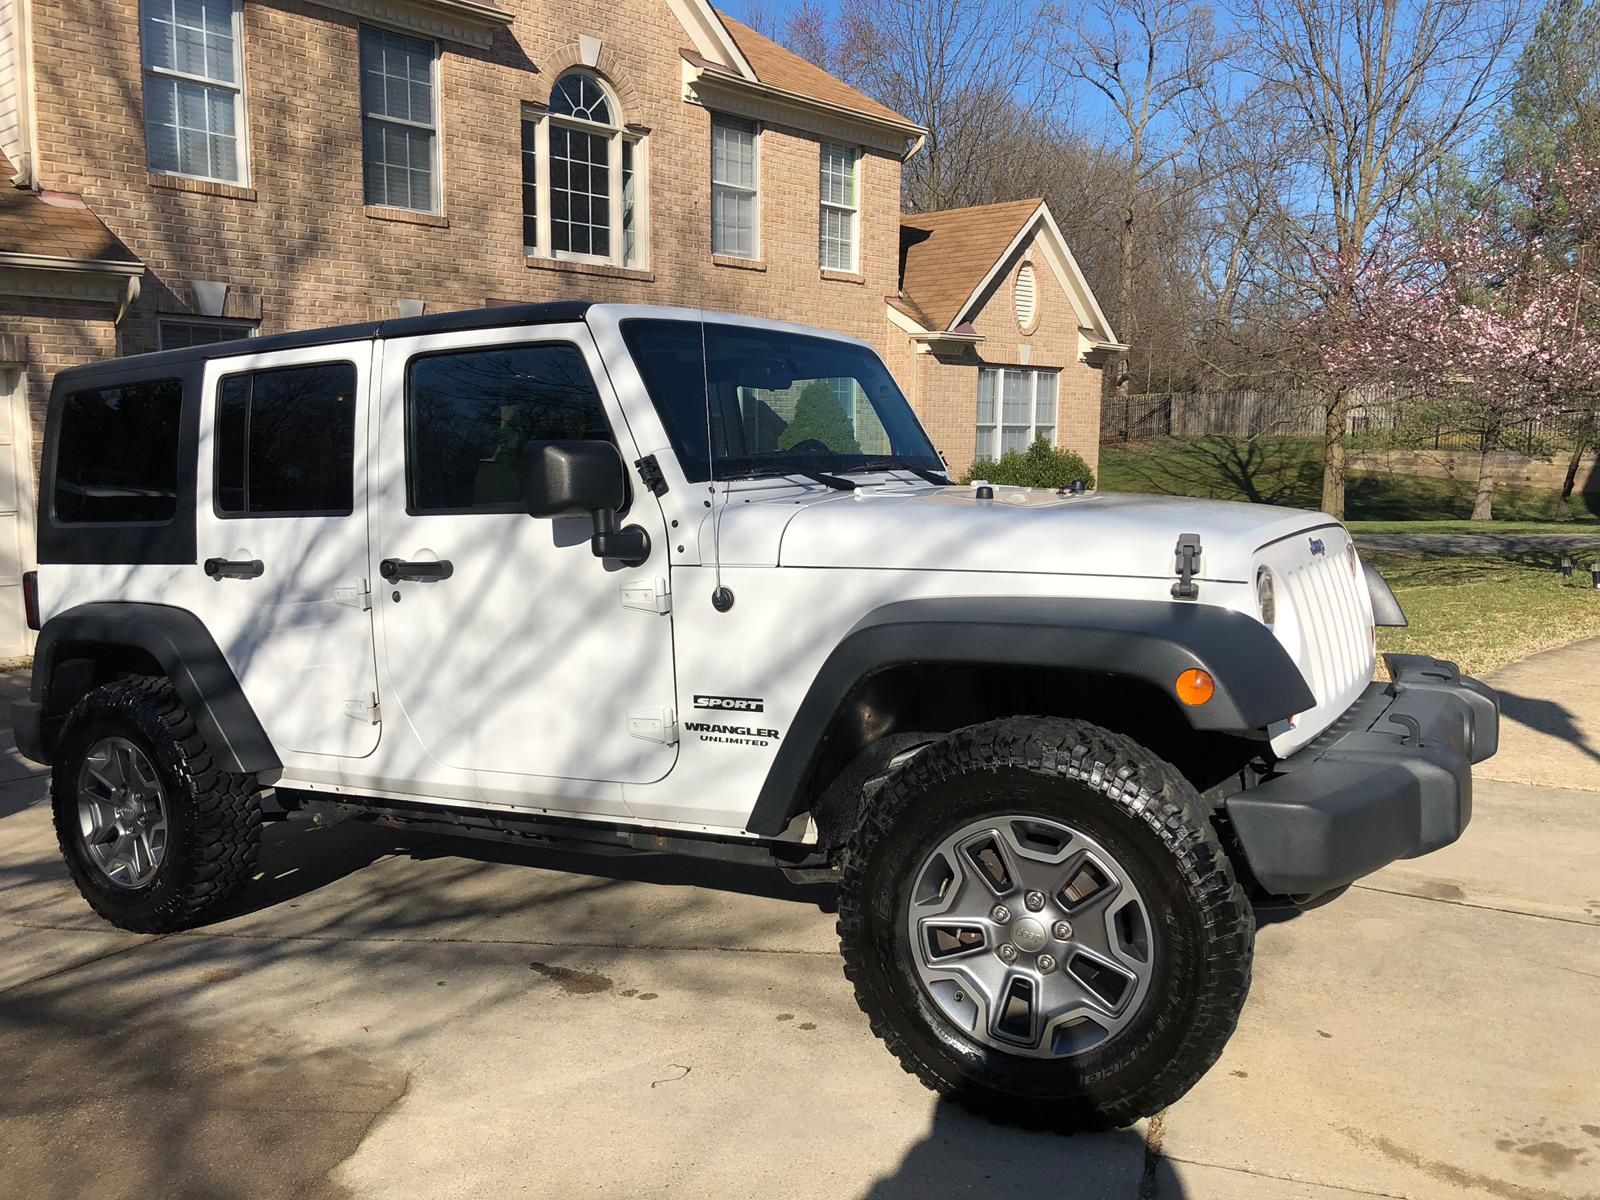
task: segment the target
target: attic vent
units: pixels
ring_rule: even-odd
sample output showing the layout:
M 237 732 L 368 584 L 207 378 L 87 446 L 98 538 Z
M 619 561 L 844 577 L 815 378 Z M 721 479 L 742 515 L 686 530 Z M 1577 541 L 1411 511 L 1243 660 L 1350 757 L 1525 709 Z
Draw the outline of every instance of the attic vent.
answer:
M 1035 272 L 1032 263 L 1023 263 L 1018 270 L 1014 286 L 1015 314 L 1018 325 L 1025 332 L 1031 331 L 1037 318 L 1037 296 Z

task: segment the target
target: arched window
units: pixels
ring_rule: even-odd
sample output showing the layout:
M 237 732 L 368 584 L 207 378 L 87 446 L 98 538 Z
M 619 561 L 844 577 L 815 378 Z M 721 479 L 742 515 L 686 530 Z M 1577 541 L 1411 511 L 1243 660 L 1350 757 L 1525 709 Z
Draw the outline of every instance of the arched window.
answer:
M 642 260 L 642 140 L 624 129 L 622 109 L 615 95 L 595 73 L 575 68 L 561 75 L 553 85 L 547 110 L 525 112 L 523 130 L 523 204 L 525 250 L 531 255 L 638 267 Z

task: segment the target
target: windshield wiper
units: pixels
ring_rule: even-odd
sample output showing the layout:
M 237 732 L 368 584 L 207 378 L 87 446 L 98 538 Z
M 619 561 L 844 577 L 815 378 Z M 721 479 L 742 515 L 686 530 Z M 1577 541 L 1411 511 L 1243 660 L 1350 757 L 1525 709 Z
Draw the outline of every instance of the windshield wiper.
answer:
M 793 475 L 805 478 L 837 490 L 852 491 L 859 486 L 854 481 L 817 470 L 797 466 L 790 464 L 782 464 L 756 470 L 741 472 L 732 477 L 750 479 L 769 478 Z
M 902 458 L 895 456 L 877 456 L 872 462 L 856 469 L 866 472 L 882 470 L 898 469 L 910 472 L 927 482 L 940 486 L 954 486 L 946 474 L 941 474 L 935 471 L 919 467 Z

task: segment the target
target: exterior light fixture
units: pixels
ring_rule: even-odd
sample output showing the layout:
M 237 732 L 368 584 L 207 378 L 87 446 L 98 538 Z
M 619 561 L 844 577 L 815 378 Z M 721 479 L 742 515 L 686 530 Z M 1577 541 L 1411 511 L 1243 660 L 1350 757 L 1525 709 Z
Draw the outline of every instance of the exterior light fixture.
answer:
M 1560 559 L 1559 568 L 1564 578 L 1571 578 L 1574 570 L 1574 565 L 1571 557 L 1567 554 L 1562 554 Z

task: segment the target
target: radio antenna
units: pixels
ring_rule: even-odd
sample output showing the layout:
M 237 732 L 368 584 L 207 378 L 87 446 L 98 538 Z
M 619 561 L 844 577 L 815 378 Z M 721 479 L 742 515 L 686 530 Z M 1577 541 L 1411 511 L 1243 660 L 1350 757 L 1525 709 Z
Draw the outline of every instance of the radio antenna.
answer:
M 713 551 L 715 584 L 711 599 L 714 608 L 720 612 L 727 612 L 733 605 L 733 593 L 722 584 L 720 554 L 720 524 L 723 511 L 726 506 L 727 488 L 725 483 L 722 505 L 715 504 L 715 449 L 713 439 L 712 398 L 710 386 L 706 325 L 702 312 L 700 320 L 702 355 L 703 392 L 705 402 L 709 490 L 713 498 Z

